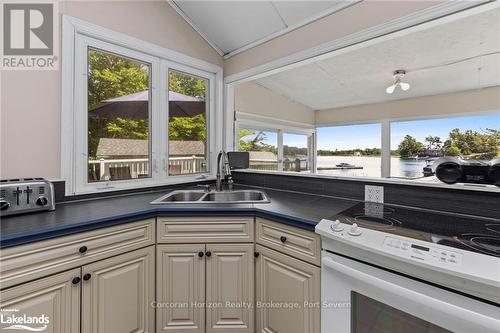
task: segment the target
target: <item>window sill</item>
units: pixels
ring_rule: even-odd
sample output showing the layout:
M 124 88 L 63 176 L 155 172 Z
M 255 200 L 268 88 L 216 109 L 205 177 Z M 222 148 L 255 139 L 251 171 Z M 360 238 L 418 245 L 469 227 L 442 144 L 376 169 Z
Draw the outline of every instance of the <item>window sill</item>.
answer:
M 410 180 L 390 178 L 357 177 L 347 177 L 304 172 L 296 172 L 274 171 L 263 170 L 243 169 L 237 170 L 233 172 L 251 173 L 277 175 L 282 175 L 300 177 L 318 178 L 327 179 L 333 179 L 345 181 L 353 181 L 370 183 L 389 184 L 411 186 L 415 186 L 445 189 L 488 192 L 492 192 L 496 193 L 500 192 L 500 188 L 494 185 L 470 184 L 456 184 L 450 185 L 442 183 L 427 183 Z

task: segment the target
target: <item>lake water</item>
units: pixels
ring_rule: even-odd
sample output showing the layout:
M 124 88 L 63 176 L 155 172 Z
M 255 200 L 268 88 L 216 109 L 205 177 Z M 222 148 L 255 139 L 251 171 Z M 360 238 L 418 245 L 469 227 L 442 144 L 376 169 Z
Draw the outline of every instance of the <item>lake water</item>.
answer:
M 340 163 L 348 163 L 357 166 L 362 166 L 364 169 L 328 170 L 318 170 L 318 173 L 323 174 L 329 174 L 341 176 L 349 176 L 358 177 L 362 176 L 367 177 L 381 177 L 381 157 L 351 156 L 317 156 L 317 167 L 332 167 Z M 395 157 L 391 157 L 391 177 L 416 178 L 423 177 L 423 168 L 427 163 L 423 160 L 405 160 Z M 427 177 L 431 179 L 435 177 Z

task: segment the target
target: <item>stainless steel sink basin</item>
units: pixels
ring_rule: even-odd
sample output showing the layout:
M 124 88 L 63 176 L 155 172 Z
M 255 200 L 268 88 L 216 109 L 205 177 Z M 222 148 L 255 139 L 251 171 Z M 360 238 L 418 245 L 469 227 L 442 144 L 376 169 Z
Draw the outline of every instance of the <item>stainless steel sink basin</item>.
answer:
M 197 201 L 202 198 L 206 194 L 202 191 L 175 191 L 166 196 L 162 197 L 162 202 L 193 202 Z
M 207 192 L 196 190 L 180 190 L 178 191 L 174 191 L 163 196 L 151 202 L 151 204 L 177 204 L 181 203 L 198 204 L 223 203 L 265 203 L 270 202 L 264 192 L 256 190 L 240 190 L 216 192 Z
M 268 201 L 264 193 L 260 191 L 252 190 L 247 190 L 245 191 L 218 192 L 207 193 L 203 198 L 202 201 L 207 202 L 255 202 Z

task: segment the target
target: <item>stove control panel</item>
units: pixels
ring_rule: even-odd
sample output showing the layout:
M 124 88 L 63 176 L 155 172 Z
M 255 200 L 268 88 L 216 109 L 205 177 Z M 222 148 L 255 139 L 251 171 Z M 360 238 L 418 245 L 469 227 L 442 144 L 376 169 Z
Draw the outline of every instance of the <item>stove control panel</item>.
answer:
M 462 254 L 452 251 L 426 245 L 422 245 L 408 241 L 389 236 L 384 238 L 383 247 L 393 254 L 418 261 L 427 262 L 431 262 L 440 265 L 461 265 L 462 261 Z

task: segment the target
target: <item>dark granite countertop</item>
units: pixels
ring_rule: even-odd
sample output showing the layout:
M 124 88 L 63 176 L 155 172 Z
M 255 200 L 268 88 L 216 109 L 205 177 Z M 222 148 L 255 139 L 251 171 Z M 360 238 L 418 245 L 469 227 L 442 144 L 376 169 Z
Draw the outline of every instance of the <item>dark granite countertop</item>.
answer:
M 271 203 L 245 204 L 183 204 L 151 205 L 149 202 L 175 189 L 167 190 L 77 201 L 60 203 L 56 205 L 56 210 L 51 212 L 41 212 L 1 218 L 0 225 L 0 248 L 5 248 L 37 241 L 101 228 L 158 216 L 219 215 L 254 215 L 275 220 L 309 230 L 314 230 L 315 225 L 323 218 L 329 218 L 359 202 L 358 201 L 329 197 L 267 189 L 263 189 L 269 198 Z M 237 188 L 246 188 L 241 185 Z

